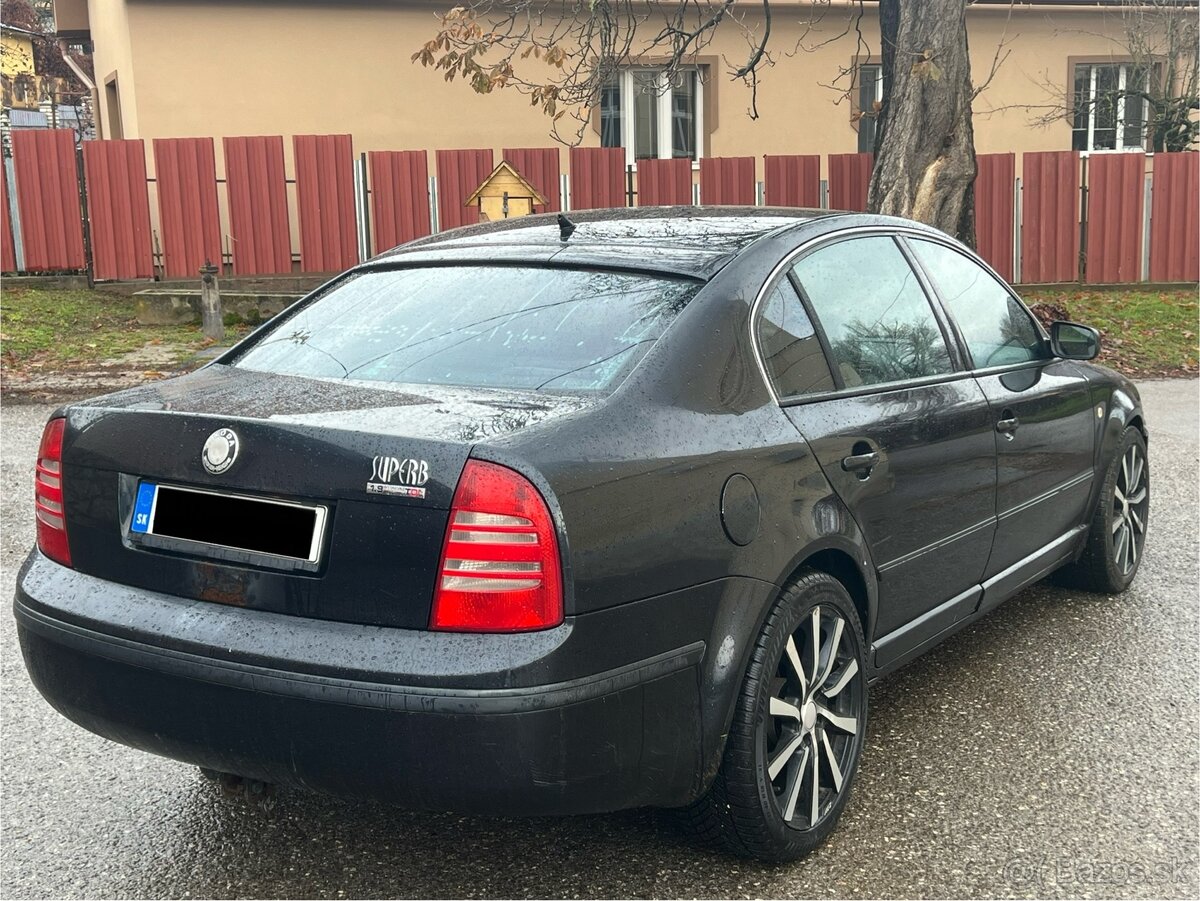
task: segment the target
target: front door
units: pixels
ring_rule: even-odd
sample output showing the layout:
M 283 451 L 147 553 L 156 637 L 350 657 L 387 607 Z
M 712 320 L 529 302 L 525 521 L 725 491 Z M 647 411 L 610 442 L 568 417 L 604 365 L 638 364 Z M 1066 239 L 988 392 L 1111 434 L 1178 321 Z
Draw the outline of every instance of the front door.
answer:
M 1093 459 L 1096 421 L 1087 380 L 1079 364 L 1052 359 L 1045 338 L 1022 303 L 1002 283 L 974 261 L 947 244 L 910 238 L 908 243 L 957 326 L 976 372 L 976 380 L 990 403 L 997 454 L 996 540 L 984 578 L 990 578 L 1038 552 L 1083 522 L 1094 475 Z
M 1081 523 L 1092 487 L 1095 420 L 1087 381 L 1072 362 L 1059 361 L 1005 374 L 981 375 L 978 379 L 997 420 L 997 531 L 995 545 L 985 575 L 986 579 L 1033 555 Z
M 892 236 L 843 239 L 820 247 L 800 259 L 792 270 L 829 358 L 835 383 L 833 392 L 785 403 L 786 413 L 810 445 L 828 479 L 853 514 L 869 545 L 880 582 L 876 628 L 881 666 L 973 611 L 995 529 L 995 446 L 991 411 L 980 385 L 956 367 L 942 327 L 918 279 Z

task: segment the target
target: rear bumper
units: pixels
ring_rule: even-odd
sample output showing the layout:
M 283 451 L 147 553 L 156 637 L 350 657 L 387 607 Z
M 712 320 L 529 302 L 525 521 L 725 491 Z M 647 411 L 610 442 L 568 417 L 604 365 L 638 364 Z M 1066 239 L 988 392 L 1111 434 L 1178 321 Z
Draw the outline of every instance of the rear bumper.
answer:
M 648 622 L 638 631 L 632 609 L 618 615 L 589 614 L 548 632 L 506 636 L 446 635 L 315 621 L 176 598 L 115 585 L 54 564 L 34 551 L 19 575 L 14 608 L 24 660 L 36 687 L 56 709 L 83 727 L 114 741 L 200 766 L 332 793 L 381 797 L 415 808 L 522 815 L 595 812 L 645 805 L 673 806 L 689 802 L 703 787 L 698 671 L 706 644 L 696 641 L 647 654 L 657 630 Z M 615 628 L 627 637 L 607 644 L 640 651 L 635 659 L 578 676 L 581 632 L 597 638 Z

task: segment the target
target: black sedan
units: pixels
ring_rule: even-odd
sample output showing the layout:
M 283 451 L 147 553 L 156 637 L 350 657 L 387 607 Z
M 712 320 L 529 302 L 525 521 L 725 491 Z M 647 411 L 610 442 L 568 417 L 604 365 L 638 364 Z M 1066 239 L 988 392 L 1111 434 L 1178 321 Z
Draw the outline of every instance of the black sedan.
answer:
M 47 423 L 35 475 L 38 542 L 20 573 L 14 608 L 27 669 L 40 692 L 67 717 L 106 738 L 244 779 L 386 798 L 418 808 L 511 814 L 584 813 L 647 805 L 677 809 L 696 832 L 739 854 L 781 861 L 809 852 L 832 830 L 848 798 L 867 731 L 868 686 L 1049 573 L 1102 593 L 1121 593 L 1136 575 L 1146 535 L 1149 485 L 1144 415 L 1134 386 L 1090 361 L 1099 349 L 1095 331 L 1062 321 L 1045 331 L 1007 285 L 969 250 L 934 230 L 894 218 L 788 210 L 675 208 L 537 217 L 458 230 L 400 247 L 335 278 L 198 372 L 66 407 Z

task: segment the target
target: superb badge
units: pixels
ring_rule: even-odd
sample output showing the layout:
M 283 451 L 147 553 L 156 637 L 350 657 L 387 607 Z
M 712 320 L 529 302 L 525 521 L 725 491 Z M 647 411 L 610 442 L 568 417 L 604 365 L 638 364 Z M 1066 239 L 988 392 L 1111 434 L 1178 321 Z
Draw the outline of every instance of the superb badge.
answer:
M 204 444 L 202 455 L 202 462 L 205 469 L 212 474 L 220 474 L 228 470 L 236 460 L 239 450 L 239 438 L 231 429 L 221 428 L 211 434 Z

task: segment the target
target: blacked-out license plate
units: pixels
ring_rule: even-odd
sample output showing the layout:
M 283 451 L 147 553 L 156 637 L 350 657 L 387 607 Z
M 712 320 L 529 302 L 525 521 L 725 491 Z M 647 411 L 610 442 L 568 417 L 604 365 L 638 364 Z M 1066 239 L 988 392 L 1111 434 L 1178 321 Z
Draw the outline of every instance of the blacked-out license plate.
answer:
M 130 529 L 132 534 L 157 536 L 207 546 L 289 558 L 314 564 L 319 560 L 327 508 L 319 505 L 309 505 L 167 485 L 143 481 L 139 483 Z

